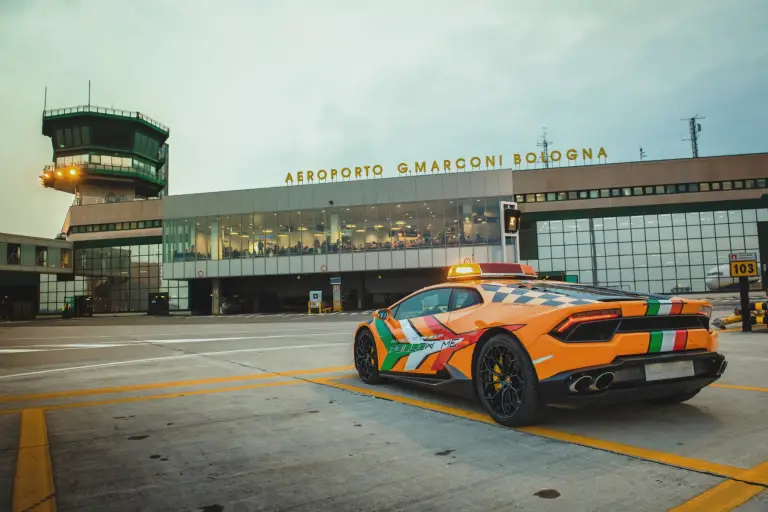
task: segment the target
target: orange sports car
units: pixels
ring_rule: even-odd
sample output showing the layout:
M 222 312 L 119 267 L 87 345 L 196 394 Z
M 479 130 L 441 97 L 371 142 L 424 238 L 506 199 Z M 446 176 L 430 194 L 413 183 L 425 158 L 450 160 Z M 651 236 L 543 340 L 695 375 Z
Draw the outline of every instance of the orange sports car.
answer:
M 664 297 L 594 286 L 538 279 L 533 269 L 525 264 L 460 264 L 449 269 L 448 282 L 417 291 L 390 307 L 374 312 L 373 319 L 360 325 L 355 332 L 354 358 L 357 371 L 364 383 L 377 384 L 384 378 L 399 379 L 478 398 L 495 421 L 511 427 L 533 423 L 544 405 L 610 403 L 640 400 L 663 404 L 684 402 L 721 376 L 728 362 L 717 351 L 717 335 L 710 327 L 711 304 L 706 301 Z

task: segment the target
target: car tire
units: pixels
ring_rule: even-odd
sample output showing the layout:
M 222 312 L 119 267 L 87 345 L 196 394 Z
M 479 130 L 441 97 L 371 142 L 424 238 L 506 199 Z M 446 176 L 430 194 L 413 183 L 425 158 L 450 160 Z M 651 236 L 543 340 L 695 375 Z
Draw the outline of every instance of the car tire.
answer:
M 379 366 L 375 340 L 371 331 L 367 329 L 361 329 L 356 335 L 354 344 L 353 353 L 355 363 L 355 367 L 362 381 L 367 384 L 377 384 L 383 381 L 379 373 Z
M 543 408 L 540 402 L 538 388 L 538 377 L 528 354 L 519 341 L 509 335 L 501 333 L 490 337 L 481 347 L 473 369 L 473 378 L 478 399 L 492 418 L 500 424 L 510 427 L 529 425 L 536 422 Z M 490 362 L 494 363 L 493 367 L 488 366 Z
M 697 389 L 693 391 L 682 392 L 657 398 L 647 401 L 652 404 L 659 405 L 672 405 L 682 403 L 687 401 L 691 399 L 697 395 L 702 389 Z

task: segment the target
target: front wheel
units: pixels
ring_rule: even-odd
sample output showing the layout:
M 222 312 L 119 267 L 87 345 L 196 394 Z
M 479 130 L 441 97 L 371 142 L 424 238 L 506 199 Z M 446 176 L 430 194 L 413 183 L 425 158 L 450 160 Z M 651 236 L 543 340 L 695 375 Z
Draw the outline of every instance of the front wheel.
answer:
M 368 384 L 379 384 L 382 380 L 378 370 L 378 361 L 375 341 L 371 332 L 367 329 L 363 329 L 356 335 L 354 346 L 355 366 L 362 381 Z
M 477 358 L 474 370 L 476 390 L 481 403 L 495 421 L 503 425 L 511 427 L 527 425 L 535 422 L 542 408 L 538 397 L 538 380 L 533 366 L 527 353 L 520 343 L 509 335 L 499 334 L 493 336 L 483 345 Z

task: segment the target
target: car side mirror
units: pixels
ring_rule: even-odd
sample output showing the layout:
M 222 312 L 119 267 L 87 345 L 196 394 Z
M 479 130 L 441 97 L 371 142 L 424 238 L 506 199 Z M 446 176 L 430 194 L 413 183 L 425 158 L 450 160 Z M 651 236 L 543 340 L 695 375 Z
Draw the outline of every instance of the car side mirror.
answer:
M 379 319 L 384 320 L 389 317 L 389 311 L 386 309 L 381 309 L 376 312 L 376 315 Z

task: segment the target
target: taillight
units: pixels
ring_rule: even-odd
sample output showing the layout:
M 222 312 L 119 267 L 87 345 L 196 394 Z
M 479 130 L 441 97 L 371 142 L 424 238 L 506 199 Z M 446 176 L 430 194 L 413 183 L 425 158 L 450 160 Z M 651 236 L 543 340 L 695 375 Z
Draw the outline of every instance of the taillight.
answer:
M 621 309 L 606 309 L 602 310 L 590 311 L 575 313 L 564 320 L 554 328 L 551 334 L 555 337 L 564 341 L 577 341 L 581 342 L 596 341 L 609 341 L 612 337 L 616 329 L 618 322 L 613 321 L 621 317 Z

